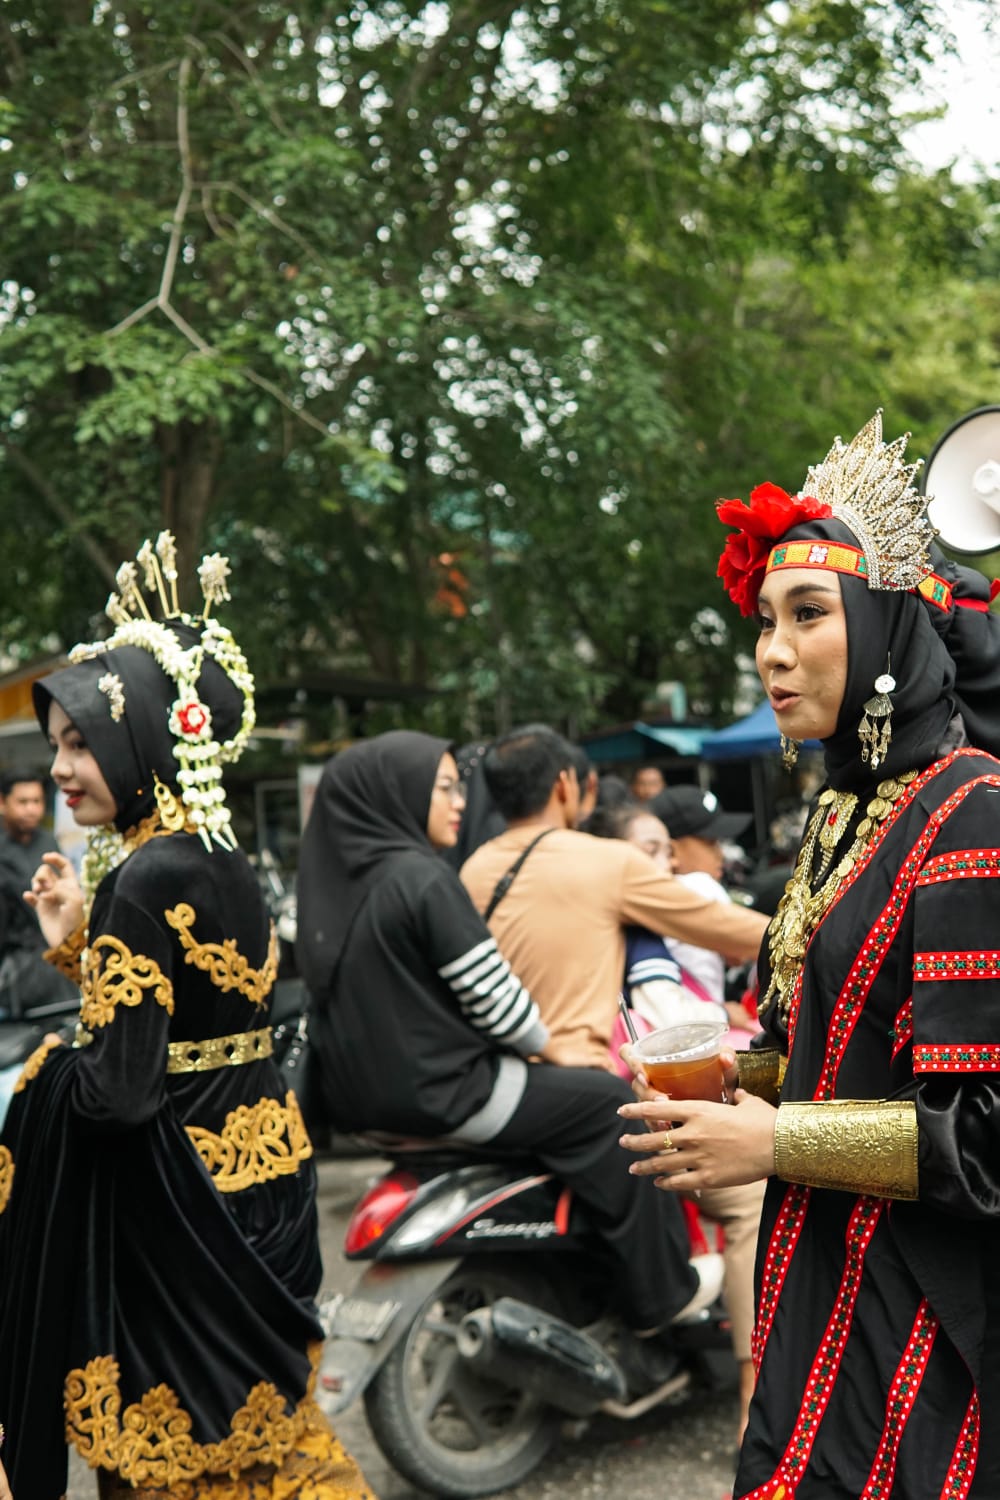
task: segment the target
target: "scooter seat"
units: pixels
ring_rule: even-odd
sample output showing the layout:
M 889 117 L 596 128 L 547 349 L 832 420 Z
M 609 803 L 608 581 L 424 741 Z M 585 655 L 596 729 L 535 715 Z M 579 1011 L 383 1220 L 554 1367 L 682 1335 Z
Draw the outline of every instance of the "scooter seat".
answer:
M 352 1133 L 349 1138 L 358 1145 L 379 1154 L 394 1158 L 398 1156 L 426 1156 L 459 1155 L 470 1159 L 533 1160 L 525 1151 L 499 1148 L 489 1142 L 471 1143 L 451 1137 L 421 1137 L 376 1130 Z

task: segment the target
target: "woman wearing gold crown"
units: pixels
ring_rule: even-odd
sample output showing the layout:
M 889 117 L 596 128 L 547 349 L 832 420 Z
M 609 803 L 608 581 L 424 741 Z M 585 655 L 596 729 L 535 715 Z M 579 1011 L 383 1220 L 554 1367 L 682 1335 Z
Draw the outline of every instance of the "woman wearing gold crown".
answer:
M 1000 811 L 1000 648 L 986 579 L 929 554 L 933 534 L 901 454 L 906 439 L 882 443 L 880 414 L 846 447 L 839 440 L 794 498 L 770 484 L 718 507 L 722 521 L 733 528 L 718 570 L 735 602 L 760 622 L 756 665 L 789 748 L 807 737 L 823 741 L 827 779 L 810 815 L 796 867 L 766 937 L 760 965 L 764 1050 L 738 1055 L 730 1076 L 731 1105 L 671 1102 L 669 1130 L 624 1138 L 639 1158 L 631 1168 L 673 1191 L 769 1177 L 757 1262 L 756 1389 L 733 1494 L 740 1500 L 993 1500 L 1000 1492 Z M 631 1119 L 660 1121 L 664 1106 L 647 1098 L 622 1110 Z
M 192 1500 L 359 1500 L 369 1491 L 311 1399 L 322 1332 L 313 1301 L 320 1279 L 312 1149 L 293 1093 L 286 1093 L 271 1056 L 268 999 L 276 968 L 275 947 L 254 872 L 234 841 L 221 782 L 221 765 L 238 757 L 253 726 L 253 682 L 237 644 L 210 612 L 227 593 L 225 560 L 209 557 L 200 570 L 206 610 L 195 619 L 178 611 L 173 540 L 167 532 L 120 570 L 108 613 L 117 625 L 110 639 L 73 650 L 70 666 L 35 684 L 35 710 L 54 750 L 52 775 L 80 824 L 91 829 L 81 891 L 66 860 L 50 855 L 34 879 L 32 899 L 57 964 L 80 975 L 82 1006 L 76 1046 L 49 1038 L 23 1070 L 0 1144 L 0 1408 L 7 1426 L 6 1460 L 15 1496 L 54 1500 L 66 1493 L 67 1441 L 99 1474 L 100 1495 Z M 145 591 L 157 599 L 165 621 L 151 619 Z

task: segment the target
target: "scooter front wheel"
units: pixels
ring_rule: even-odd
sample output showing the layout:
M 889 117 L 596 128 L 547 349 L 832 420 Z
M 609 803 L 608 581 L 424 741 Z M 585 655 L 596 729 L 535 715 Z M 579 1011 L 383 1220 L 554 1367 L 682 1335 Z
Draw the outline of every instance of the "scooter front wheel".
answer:
M 470 1500 L 516 1485 L 532 1471 L 553 1445 L 560 1417 L 528 1392 L 483 1378 L 460 1357 L 456 1343 L 459 1324 L 467 1313 L 508 1296 L 551 1308 L 553 1298 L 543 1280 L 515 1262 L 474 1258 L 465 1262 L 426 1300 L 364 1394 L 367 1414 L 376 1443 L 395 1468 L 414 1484 L 448 1500 Z

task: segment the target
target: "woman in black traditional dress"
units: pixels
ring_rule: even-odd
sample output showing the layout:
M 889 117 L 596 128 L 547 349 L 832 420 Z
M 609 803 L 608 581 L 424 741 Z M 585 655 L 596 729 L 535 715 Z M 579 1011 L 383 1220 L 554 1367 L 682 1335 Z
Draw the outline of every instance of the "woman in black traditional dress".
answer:
M 313 1300 L 320 1278 L 312 1150 L 298 1107 L 273 1064 L 268 1012 L 276 953 L 255 875 L 233 837 L 221 782 L 221 765 L 238 757 L 253 725 L 252 680 L 233 637 L 210 617 L 213 604 L 227 597 L 225 559 L 206 559 L 199 570 L 206 608 L 198 619 L 177 610 L 173 539 L 165 532 L 137 558 L 148 588 L 160 597 L 166 623 L 151 620 L 135 565 L 124 565 L 108 610 L 117 627 L 110 639 L 73 650 L 70 666 L 35 685 L 36 710 L 55 752 L 52 774 L 78 822 L 92 830 L 80 889 L 67 860 L 49 855 L 33 880 L 32 899 L 57 964 L 81 976 L 81 1023 L 74 1048 L 49 1038 L 28 1062 L 11 1106 L 0 1151 L 0 1404 L 8 1428 L 7 1458 L 13 1491 L 32 1500 L 56 1500 L 66 1492 L 67 1442 L 99 1473 L 101 1495 L 168 1500 L 358 1500 L 369 1493 L 311 1398 L 322 1334 Z
M 846 448 L 839 439 L 794 499 L 770 484 L 718 509 L 733 527 L 719 570 L 736 603 L 760 620 L 757 667 L 787 741 L 822 739 L 828 780 L 814 803 L 794 873 L 765 939 L 760 981 L 765 1050 L 739 1055 L 731 1106 L 671 1102 L 669 1128 L 623 1142 L 644 1158 L 631 1168 L 671 1191 L 769 1177 L 757 1264 L 756 1389 L 733 1495 L 744 1500 L 994 1500 L 1000 1489 L 1000 965 L 1000 726 L 1000 647 L 986 579 L 931 554 L 932 533 L 901 453 L 906 439 L 883 445 L 879 413 Z M 648 1098 L 621 1110 L 630 1119 L 662 1120 L 663 1104 Z

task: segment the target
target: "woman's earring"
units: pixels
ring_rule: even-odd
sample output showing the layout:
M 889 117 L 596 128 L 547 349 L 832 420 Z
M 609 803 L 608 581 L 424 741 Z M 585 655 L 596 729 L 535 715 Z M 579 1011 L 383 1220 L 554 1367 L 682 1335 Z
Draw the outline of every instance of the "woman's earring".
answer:
M 796 766 L 800 744 L 781 733 L 780 738 L 780 745 L 783 768 L 790 771 Z
M 168 786 L 161 782 L 155 770 L 153 774 L 155 796 L 161 824 L 168 832 L 177 832 L 183 830 L 187 817 L 185 809 Z
M 885 760 L 892 737 L 891 728 L 892 704 L 888 695 L 897 687 L 895 680 L 888 671 L 880 676 L 874 682 L 875 695 L 865 703 L 858 731 L 862 760 L 869 763 L 874 771 Z

